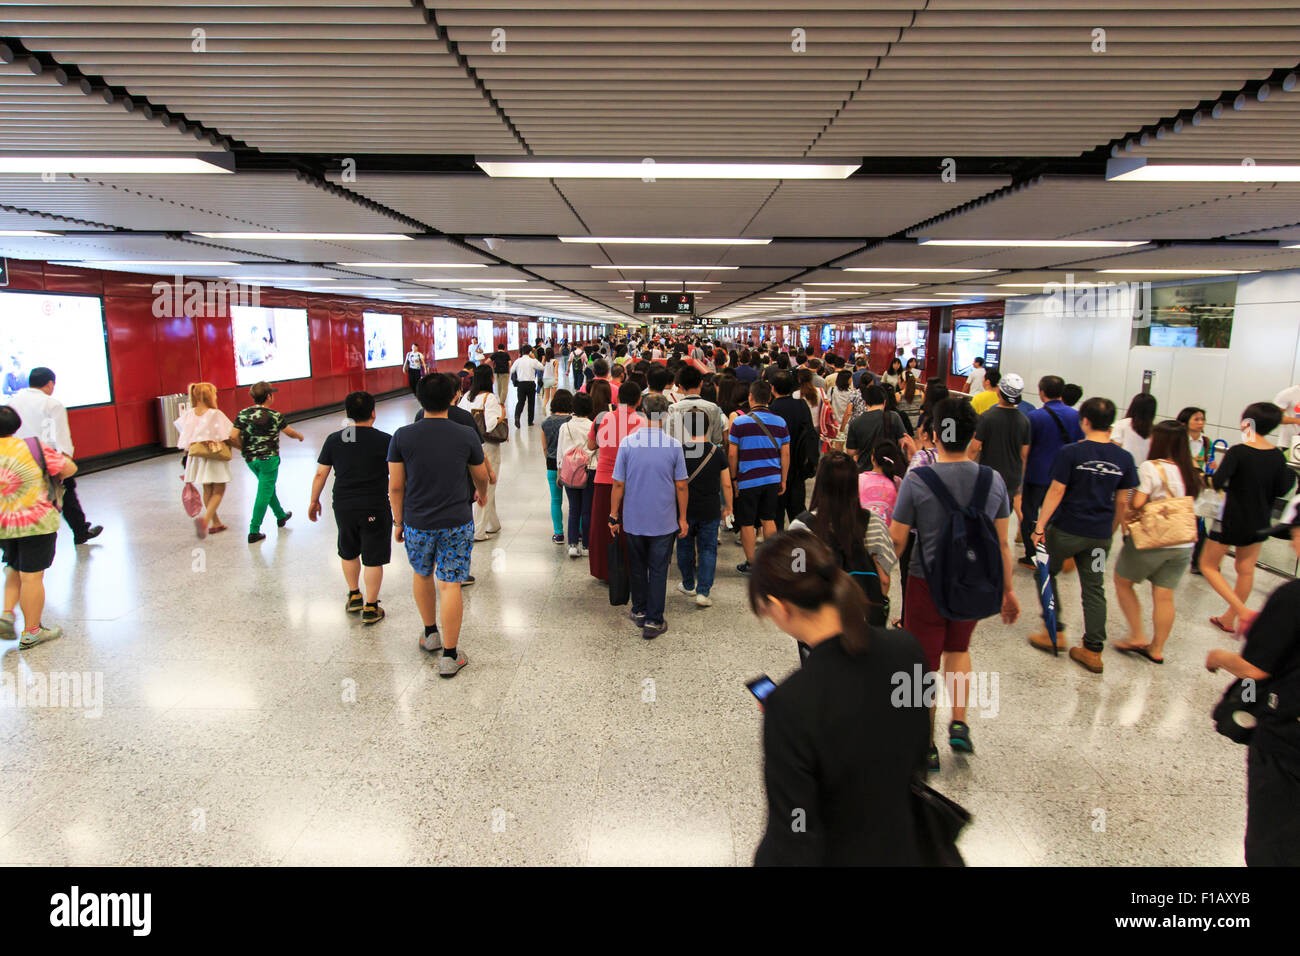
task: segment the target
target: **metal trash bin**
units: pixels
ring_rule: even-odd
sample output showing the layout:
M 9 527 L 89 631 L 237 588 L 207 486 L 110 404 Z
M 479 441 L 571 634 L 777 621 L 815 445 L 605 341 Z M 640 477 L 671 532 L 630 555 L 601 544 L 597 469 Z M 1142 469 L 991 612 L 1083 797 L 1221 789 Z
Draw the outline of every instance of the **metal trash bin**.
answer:
M 162 396 L 158 396 L 156 400 L 156 409 L 158 428 L 159 442 L 163 447 L 176 448 L 179 437 L 179 433 L 174 423 L 188 407 L 188 395 L 183 393 Z

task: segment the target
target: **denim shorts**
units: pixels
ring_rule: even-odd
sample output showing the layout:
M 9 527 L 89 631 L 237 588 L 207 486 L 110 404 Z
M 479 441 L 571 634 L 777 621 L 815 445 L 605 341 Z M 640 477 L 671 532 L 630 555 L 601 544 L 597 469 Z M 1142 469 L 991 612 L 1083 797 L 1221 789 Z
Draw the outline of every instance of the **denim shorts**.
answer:
M 426 578 L 435 572 L 439 581 L 450 583 L 464 583 L 469 575 L 474 535 L 474 525 L 472 521 L 458 527 L 432 530 L 419 530 L 404 525 L 404 541 L 408 559 L 415 573 Z

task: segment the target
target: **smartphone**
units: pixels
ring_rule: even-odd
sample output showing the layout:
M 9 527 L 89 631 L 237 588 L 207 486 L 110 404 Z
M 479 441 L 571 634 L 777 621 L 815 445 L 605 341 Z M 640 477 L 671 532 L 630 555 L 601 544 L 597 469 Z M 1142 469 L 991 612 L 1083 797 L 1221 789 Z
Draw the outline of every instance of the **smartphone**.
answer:
M 771 678 L 764 674 L 746 683 L 746 687 L 757 699 L 761 704 L 776 687 Z

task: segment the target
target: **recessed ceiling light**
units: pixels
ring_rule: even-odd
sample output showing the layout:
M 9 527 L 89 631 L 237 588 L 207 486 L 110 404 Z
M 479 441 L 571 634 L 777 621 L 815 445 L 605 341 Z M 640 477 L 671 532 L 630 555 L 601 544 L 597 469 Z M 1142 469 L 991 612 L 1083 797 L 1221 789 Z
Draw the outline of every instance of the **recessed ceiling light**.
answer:
M 1143 158 L 1115 158 L 1107 161 L 1106 180 L 1114 182 L 1226 182 L 1231 183 L 1300 182 L 1300 165 L 1289 164 L 1197 163 L 1169 163 L 1153 162 Z
M 196 232 L 190 234 L 206 238 L 230 240 L 247 240 L 346 241 L 413 241 L 410 235 L 395 233 L 329 233 L 261 231 L 253 232 Z
M 0 237 L 7 238 L 25 238 L 48 237 L 58 237 L 61 233 L 33 230 L 0 230 Z
M 110 268 L 114 266 L 153 267 L 166 268 L 219 267 L 236 267 L 241 264 L 230 261 L 203 260 L 62 260 L 55 263 L 62 264 L 100 268 Z
M 456 269 L 469 268 L 486 268 L 486 264 L 480 263 L 417 263 L 399 262 L 370 261 L 366 262 L 340 262 L 335 265 L 350 267 L 369 268 L 407 269 L 440 268 Z
M 477 160 L 477 165 L 492 177 L 571 178 L 616 178 L 653 180 L 662 179 L 845 179 L 860 167 L 860 162 L 777 162 L 747 161 L 713 162 L 703 161 L 653 160 L 633 161 L 485 158 Z
M 0 173 L 51 173 L 112 175 L 123 174 L 230 174 L 234 172 L 233 154 L 218 152 L 191 154 L 124 154 L 112 155 L 78 152 L 29 153 L 6 153 L 0 157 Z
M 970 247 L 1015 247 L 1067 249 L 1072 248 L 1126 248 L 1148 244 L 1148 240 L 1080 240 L 1058 239 L 919 239 L 917 244 L 924 245 Z
M 851 288 L 874 287 L 891 288 L 912 287 L 918 283 L 902 282 L 814 282 L 802 283 L 801 285 L 821 287 L 838 287 Z
M 1249 274 L 1257 270 L 1224 270 L 1202 269 L 1107 269 L 1097 270 L 1101 274 L 1127 274 L 1168 275 L 1212 276 Z
M 608 244 L 696 245 L 765 245 L 771 242 L 771 238 L 685 238 L 661 237 L 657 238 L 623 237 L 591 237 L 576 236 L 572 237 L 559 237 L 560 242 L 571 243 Z
M 888 273 L 924 273 L 947 274 L 975 274 L 1001 271 L 996 269 L 911 267 L 845 267 L 842 271 L 853 272 Z

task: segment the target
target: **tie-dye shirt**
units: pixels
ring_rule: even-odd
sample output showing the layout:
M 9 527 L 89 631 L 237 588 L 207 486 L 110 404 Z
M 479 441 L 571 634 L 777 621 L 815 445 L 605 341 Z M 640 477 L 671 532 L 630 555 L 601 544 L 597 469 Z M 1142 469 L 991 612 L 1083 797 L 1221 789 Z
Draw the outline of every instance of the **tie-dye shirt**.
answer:
M 32 456 L 24 440 L 12 436 L 0 438 L 0 540 L 58 532 L 60 515 L 49 498 L 46 481 L 39 464 Z M 52 475 L 58 475 L 65 466 L 65 458 L 61 453 L 42 444 L 47 470 Z

